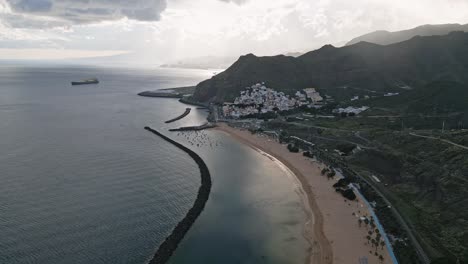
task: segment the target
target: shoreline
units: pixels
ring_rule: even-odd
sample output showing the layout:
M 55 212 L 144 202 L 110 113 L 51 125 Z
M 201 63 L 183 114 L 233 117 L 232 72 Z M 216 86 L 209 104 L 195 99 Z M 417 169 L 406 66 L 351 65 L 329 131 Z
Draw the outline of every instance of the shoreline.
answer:
M 321 170 L 326 165 L 302 156 L 302 153 L 290 153 L 285 146 L 262 136 L 254 135 L 247 131 L 230 127 L 224 123 L 218 125 L 215 129 L 225 133 L 242 143 L 261 153 L 265 153 L 274 158 L 288 168 L 300 184 L 301 190 L 305 195 L 309 208 L 304 208 L 307 215 L 304 237 L 308 240 L 311 249 L 308 253 L 306 263 L 315 264 L 337 264 L 360 263 L 361 258 L 368 259 L 369 263 L 392 263 L 387 249 L 378 250 L 380 254 L 384 256 L 384 261 L 380 262 L 377 256 L 373 254 L 376 249 L 366 243 L 367 227 L 358 226 L 357 216 L 369 216 L 371 211 L 366 204 L 359 200 L 355 202 L 348 201 L 334 190 L 332 186 L 334 182 L 321 175 Z
M 304 263 L 307 264 L 311 263 L 315 264 L 330 263 L 329 259 L 333 259 L 333 251 L 329 248 L 330 244 L 328 240 L 323 233 L 323 217 L 313 201 L 311 202 L 312 195 L 308 193 L 308 189 L 304 188 L 305 177 L 301 173 L 293 171 L 293 167 L 285 161 L 282 161 L 252 144 L 240 138 L 236 139 L 243 142 L 241 143 L 248 145 L 256 151 L 263 155 L 267 156 L 269 158 L 292 178 L 298 185 L 299 190 L 297 192 L 302 204 L 302 208 L 306 215 L 306 219 L 303 231 L 303 236 L 307 241 L 309 245 L 309 249 L 307 252 L 307 256 Z M 317 234 L 322 238 L 317 239 L 323 243 L 315 243 L 314 238 Z M 325 250 L 326 254 L 322 254 Z
M 302 195 L 301 199 L 304 206 L 304 210 L 307 216 L 304 231 L 304 236 L 308 242 L 311 249 L 307 253 L 307 257 L 304 263 L 325 264 L 329 264 L 333 263 L 333 251 L 330 243 L 323 232 L 323 216 L 314 199 L 310 188 L 304 188 L 307 184 L 306 177 L 287 161 L 281 157 L 276 156 L 266 150 L 261 146 L 238 135 L 230 130 L 230 128 L 223 124 L 215 129 L 225 132 L 242 143 L 247 145 L 262 154 L 265 154 L 280 162 L 279 166 L 284 165 L 285 169 L 290 171 L 293 177 L 299 182 Z M 313 241 L 315 237 L 317 241 Z

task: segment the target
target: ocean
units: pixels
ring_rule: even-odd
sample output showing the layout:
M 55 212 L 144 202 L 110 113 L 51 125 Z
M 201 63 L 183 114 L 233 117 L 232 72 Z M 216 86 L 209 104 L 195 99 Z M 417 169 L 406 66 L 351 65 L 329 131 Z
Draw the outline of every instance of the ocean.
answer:
M 210 170 L 213 182 L 212 192 L 204 210 L 171 259 L 171 263 L 304 263 L 308 246 L 303 236 L 305 217 L 299 194 L 299 185 L 296 180 L 267 157 L 240 143 L 219 131 L 207 131 L 196 134 L 167 132 L 169 128 L 204 123 L 207 112 L 192 106 L 192 112 L 185 118 L 169 125 L 163 122 L 182 113 L 187 106 L 174 99 L 138 97 L 137 93 L 141 91 L 192 85 L 211 76 L 212 71 L 172 69 L 152 69 L 69 66 L 48 66 L 0 65 L 0 263 L 88 263 L 147 263 L 158 247 L 193 204 L 200 182 L 199 170 L 194 161 L 185 153 L 145 130 L 144 126 L 151 126 L 195 151 L 204 159 Z M 71 86 L 70 81 L 96 77 L 102 82 L 97 85 Z

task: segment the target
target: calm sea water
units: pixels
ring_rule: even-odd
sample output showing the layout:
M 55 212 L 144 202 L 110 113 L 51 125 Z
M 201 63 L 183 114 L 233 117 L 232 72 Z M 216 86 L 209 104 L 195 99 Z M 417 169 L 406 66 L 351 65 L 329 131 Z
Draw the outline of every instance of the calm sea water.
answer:
M 199 171 L 196 165 L 187 155 L 143 129 L 147 125 L 165 131 L 171 127 L 203 123 L 206 116 L 205 111 L 194 109 L 187 118 L 168 125 L 163 122 L 182 113 L 187 106 L 172 99 L 143 98 L 135 95 L 140 91 L 189 85 L 210 77 L 211 72 L 190 70 L 63 67 L 31 67 L 9 65 L 0 68 L 0 263 L 146 263 L 160 244 L 192 205 L 200 183 Z M 302 209 L 296 182 L 266 157 L 216 131 L 209 131 L 197 134 L 164 133 L 190 147 L 204 158 L 212 174 L 213 189 L 205 210 L 192 228 L 172 259 L 170 263 L 303 263 L 306 253 L 307 245 L 302 235 L 305 214 Z M 69 81 L 98 76 L 100 85 L 71 86 Z

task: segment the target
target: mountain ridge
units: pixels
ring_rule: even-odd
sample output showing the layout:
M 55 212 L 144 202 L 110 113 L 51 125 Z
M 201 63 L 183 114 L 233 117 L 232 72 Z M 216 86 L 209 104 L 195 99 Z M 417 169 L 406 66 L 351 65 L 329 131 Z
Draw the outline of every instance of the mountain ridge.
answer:
M 296 58 L 282 55 L 267 57 L 258 57 L 252 54 L 243 55 L 225 71 L 213 77 L 198 84 L 193 98 L 200 101 L 212 101 L 221 102 L 233 99 L 244 88 L 258 82 L 264 82 L 270 87 L 291 94 L 300 89 L 314 87 L 327 93 L 339 88 L 352 87 L 371 90 L 381 93 L 399 91 L 413 87 L 420 87 L 437 80 L 444 79 L 468 84 L 468 33 L 460 32 L 453 32 L 447 35 L 422 37 L 418 35 L 409 40 L 384 46 L 367 42 L 361 42 L 348 46 L 338 48 L 331 45 L 327 45 Z
M 383 45 L 387 45 L 396 43 L 408 40 L 416 36 L 446 35 L 454 31 L 461 31 L 468 32 L 468 24 L 463 25 L 461 24 L 448 24 L 428 25 L 430 24 L 420 26 L 410 29 L 392 32 L 384 30 L 379 30 L 369 33 L 360 36 L 353 39 L 346 44 L 346 46 L 352 45 L 357 43 L 361 41 L 365 41 L 377 44 Z

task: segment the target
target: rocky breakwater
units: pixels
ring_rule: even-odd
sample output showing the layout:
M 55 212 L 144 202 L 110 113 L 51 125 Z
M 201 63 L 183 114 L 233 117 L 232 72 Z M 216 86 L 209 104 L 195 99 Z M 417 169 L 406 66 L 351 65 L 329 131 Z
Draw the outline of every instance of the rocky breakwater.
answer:
M 137 94 L 140 96 L 147 97 L 151 97 L 168 98 L 179 98 L 179 99 L 183 97 L 183 95 L 179 93 L 172 91 L 166 91 L 162 90 L 160 91 L 147 91 L 139 93 Z
M 212 183 L 210 173 L 204 161 L 200 157 L 200 156 L 188 148 L 153 129 L 149 127 L 145 127 L 146 130 L 151 132 L 177 147 L 187 153 L 196 163 L 200 169 L 201 177 L 201 184 L 195 201 L 191 209 L 187 213 L 185 217 L 178 223 L 171 233 L 159 247 L 151 261 L 148 263 L 153 264 L 162 264 L 167 262 L 173 254 L 184 237 L 203 210 L 210 194 Z
M 179 120 L 185 117 L 189 114 L 190 114 L 191 110 L 191 108 L 186 108 L 185 112 L 179 116 L 170 120 L 169 120 L 164 123 L 171 123 Z
M 177 128 L 171 129 L 168 130 L 172 132 L 189 131 L 199 131 L 207 129 L 214 128 L 216 127 L 216 124 L 210 123 L 205 123 L 205 124 L 198 126 L 190 126 Z

